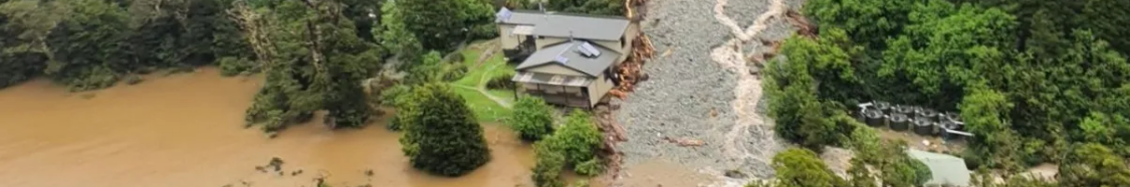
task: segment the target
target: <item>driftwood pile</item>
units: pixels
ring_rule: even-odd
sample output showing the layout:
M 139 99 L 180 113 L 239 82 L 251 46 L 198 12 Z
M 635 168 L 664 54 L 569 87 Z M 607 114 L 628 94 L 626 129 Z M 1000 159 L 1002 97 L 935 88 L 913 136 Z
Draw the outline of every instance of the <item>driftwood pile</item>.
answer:
M 626 98 L 626 93 L 632 91 L 635 84 L 642 80 L 647 80 L 647 75 L 642 73 L 641 69 L 646 59 L 650 59 L 654 54 L 654 50 L 651 41 L 642 31 L 642 29 L 637 29 L 636 37 L 632 41 L 633 49 L 626 60 L 618 65 L 617 70 L 620 85 L 610 91 L 609 95 L 622 99 Z M 607 105 L 602 105 L 595 108 L 594 113 L 597 119 L 598 127 L 602 132 L 604 143 L 602 147 L 602 154 L 605 158 L 608 170 L 606 176 L 616 180 L 619 176 L 622 160 L 622 154 L 616 147 L 617 142 L 627 141 L 623 127 L 615 121 L 612 115 L 612 110 L 619 107 L 611 107 Z M 632 21 L 633 25 L 638 27 L 640 21 L 644 15 L 643 11 L 637 11 L 637 8 L 643 8 L 643 5 L 649 0 L 625 0 L 625 16 Z
M 811 38 L 817 38 L 817 31 L 814 25 L 811 24 L 806 17 L 794 10 L 790 10 L 786 12 L 787 21 L 793 26 L 797 28 L 796 35 Z M 753 54 L 746 58 L 758 68 L 755 69 L 762 69 L 766 60 L 772 59 L 776 56 L 780 49 L 782 44 L 781 41 L 771 41 L 763 39 L 761 41 L 762 46 L 767 46 L 769 49 L 759 54 Z M 751 74 L 758 74 L 755 72 L 751 72 Z
M 620 126 L 612 116 L 610 107 L 603 105 L 595 108 L 594 113 L 597 119 L 597 126 L 602 132 L 603 143 L 601 153 L 605 157 L 609 173 L 614 178 L 618 176 L 622 161 L 622 155 L 616 148 L 616 143 L 623 141 L 627 141 L 625 134 L 625 130 Z
M 790 10 L 785 14 L 790 24 L 797 28 L 797 35 L 813 38 L 815 38 L 817 31 L 814 25 L 810 24 L 808 21 L 808 19 L 798 12 L 794 10 Z
M 621 99 L 626 99 L 627 93 L 633 91 L 635 84 L 648 78 L 647 74 L 641 72 L 643 66 L 646 62 L 646 60 L 654 56 L 654 50 L 651 42 L 649 38 L 641 32 L 638 37 L 632 40 L 633 50 L 628 58 L 619 65 L 618 69 L 620 85 L 609 93 Z

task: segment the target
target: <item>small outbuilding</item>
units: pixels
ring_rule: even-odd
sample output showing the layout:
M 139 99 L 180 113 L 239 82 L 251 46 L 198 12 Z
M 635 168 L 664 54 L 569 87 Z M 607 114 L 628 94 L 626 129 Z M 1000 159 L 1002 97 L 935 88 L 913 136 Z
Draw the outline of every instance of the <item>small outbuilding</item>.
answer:
M 966 165 L 963 159 L 955 156 L 949 155 L 909 149 L 907 154 L 912 158 L 920 161 L 928 167 L 932 174 L 932 178 L 923 185 L 929 187 L 954 186 L 963 187 L 970 186 L 971 176 L 971 171 L 967 169 Z

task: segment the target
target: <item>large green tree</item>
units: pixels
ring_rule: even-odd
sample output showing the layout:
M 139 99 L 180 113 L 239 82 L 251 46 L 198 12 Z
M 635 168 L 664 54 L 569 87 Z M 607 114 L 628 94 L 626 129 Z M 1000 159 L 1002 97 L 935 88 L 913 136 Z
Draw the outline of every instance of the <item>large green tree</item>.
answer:
M 416 168 L 432 173 L 447 176 L 459 176 L 470 172 L 489 161 L 491 157 L 483 133 L 483 129 L 475 120 L 473 114 L 465 103 L 464 99 L 442 84 L 432 83 L 413 89 L 413 93 L 419 100 L 409 124 L 404 124 L 405 133 L 400 139 L 405 155 L 409 157 L 411 165 Z
M 473 36 L 470 31 L 479 26 L 489 24 L 493 21 L 493 11 L 489 1 L 481 0 L 397 0 L 392 7 L 396 8 L 394 18 L 400 20 L 382 20 L 386 21 L 399 21 L 404 30 L 413 34 L 424 49 L 445 50 L 452 49 L 459 43 Z M 389 29 L 400 29 L 398 28 L 385 28 Z
M 376 46 L 360 39 L 357 35 L 352 21 L 342 15 L 342 3 L 335 1 L 286 1 L 264 7 L 255 7 L 239 1 L 235 13 L 246 32 L 251 33 L 248 40 L 261 64 L 266 67 L 266 84 L 256 97 L 256 102 L 248 111 L 247 122 L 252 123 L 264 123 L 264 129 L 270 131 L 280 130 L 288 124 L 305 121 L 317 110 L 328 110 L 325 125 L 333 127 L 358 127 L 364 125 L 372 114 L 361 83 L 378 64 L 380 51 Z
M 776 132 L 784 138 L 815 150 L 821 150 L 824 145 L 830 145 L 845 137 L 848 131 L 839 132 L 836 121 L 831 118 L 841 112 L 836 108 L 842 108 L 843 104 L 822 98 L 851 98 L 851 87 L 859 82 L 850 63 L 851 52 L 859 49 L 848 44 L 845 33 L 841 30 L 822 33 L 818 39 L 794 37 L 787 40 L 780 51 L 788 57 L 772 61 L 767 65 L 764 76 L 768 79 L 763 83 L 770 103 L 769 112 L 776 123 Z

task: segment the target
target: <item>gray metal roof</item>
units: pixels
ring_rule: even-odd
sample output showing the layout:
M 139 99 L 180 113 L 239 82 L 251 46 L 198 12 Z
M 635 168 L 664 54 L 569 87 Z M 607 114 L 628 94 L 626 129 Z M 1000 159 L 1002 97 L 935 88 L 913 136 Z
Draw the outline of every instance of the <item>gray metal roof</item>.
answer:
M 587 41 L 579 40 L 574 40 L 548 46 L 531 54 L 527 59 L 517 66 L 516 70 L 522 70 L 552 63 L 556 63 L 593 77 L 595 77 L 608 68 L 618 59 L 621 54 L 599 45 L 593 45 L 601 54 L 595 57 L 585 57 L 579 51 L 581 47 Z
M 582 87 L 588 86 L 593 80 L 593 78 L 576 76 L 561 75 L 541 73 L 535 72 L 518 72 L 512 79 L 512 81 L 526 83 L 531 83 L 563 86 Z
M 534 25 L 535 27 L 533 34 L 541 36 L 562 37 L 571 37 L 583 39 L 600 40 L 619 40 L 629 26 L 630 21 L 622 17 L 600 16 L 584 15 L 549 12 L 544 13 L 537 11 L 509 10 L 502 7 L 497 14 L 496 21 L 499 23 L 525 25 Z
M 931 180 L 927 181 L 925 185 L 928 186 L 949 184 L 959 186 L 969 186 L 970 182 L 970 177 L 971 171 L 968 170 L 963 159 L 954 156 L 910 149 L 908 149 L 908 155 L 912 158 L 916 159 L 922 162 L 931 170 L 932 176 Z

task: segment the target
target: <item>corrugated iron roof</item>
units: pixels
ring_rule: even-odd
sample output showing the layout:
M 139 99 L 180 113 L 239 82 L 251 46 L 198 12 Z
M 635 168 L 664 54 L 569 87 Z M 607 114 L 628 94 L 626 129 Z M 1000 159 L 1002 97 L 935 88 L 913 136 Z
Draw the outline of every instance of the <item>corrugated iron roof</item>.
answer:
M 595 40 L 607 40 L 612 41 L 619 40 L 629 26 L 630 21 L 621 17 L 598 16 L 570 14 L 551 12 L 528 11 L 512 10 L 501 8 L 496 15 L 496 19 L 497 23 L 524 25 L 534 25 L 533 35 L 559 37 L 571 37 Z
M 928 152 L 911 149 L 908 149 L 908 155 L 913 158 L 922 162 L 931 170 L 932 176 L 931 180 L 927 181 L 925 185 L 943 185 L 947 184 L 959 186 L 969 186 L 970 182 L 970 176 L 971 172 L 966 167 L 964 160 L 955 156 Z
M 573 41 L 567 41 L 562 43 L 549 46 L 535 52 L 517 66 L 516 70 L 521 70 L 536 67 L 550 63 L 557 63 L 585 74 L 594 77 L 598 76 L 601 72 L 610 67 L 622 55 L 614 51 L 598 45 L 594 48 L 599 51 L 600 55 L 593 57 L 586 57 L 577 51 L 587 42 L 582 40 L 575 40 Z

